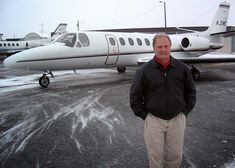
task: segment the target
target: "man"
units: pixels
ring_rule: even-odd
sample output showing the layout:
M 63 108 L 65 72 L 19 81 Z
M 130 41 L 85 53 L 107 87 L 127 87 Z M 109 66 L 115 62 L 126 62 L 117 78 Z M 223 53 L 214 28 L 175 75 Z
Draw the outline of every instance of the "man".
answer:
M 156 34 L 153 40 L 153 47 L 155 54 L 154 58 L 139 68 L 136 73 L 130 90 L 130 105 L 135 115 L 145 120 L 144 131 L 144 138 L 147 150 L 149 161 L 149 167 L 154 168 L 179 168 L 182 160 L 184 134 L 186 123 L 186 117 L 194 107 L 196 100 L 196 91 L 190 70 L 185 64 L 171 57 L 171 41 L 168 35 L 162 33 L 160 34 Z

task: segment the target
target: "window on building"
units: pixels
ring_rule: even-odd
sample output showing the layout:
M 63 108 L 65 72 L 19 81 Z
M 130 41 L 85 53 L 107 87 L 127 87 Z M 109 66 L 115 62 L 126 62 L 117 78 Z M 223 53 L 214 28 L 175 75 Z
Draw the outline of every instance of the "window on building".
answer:
M 232 52 L 235 52 L 235 36 L 232 36 Z

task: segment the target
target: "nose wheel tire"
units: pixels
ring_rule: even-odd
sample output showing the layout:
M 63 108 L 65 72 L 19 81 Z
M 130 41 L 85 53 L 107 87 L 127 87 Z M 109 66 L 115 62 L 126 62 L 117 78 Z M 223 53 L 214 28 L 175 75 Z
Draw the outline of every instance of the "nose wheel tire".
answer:
M 39 85 L 43 88 L 45 88 L 49 85 L 50 81 L 48 77 L 44 74 L 43 76 L 39 78 Z

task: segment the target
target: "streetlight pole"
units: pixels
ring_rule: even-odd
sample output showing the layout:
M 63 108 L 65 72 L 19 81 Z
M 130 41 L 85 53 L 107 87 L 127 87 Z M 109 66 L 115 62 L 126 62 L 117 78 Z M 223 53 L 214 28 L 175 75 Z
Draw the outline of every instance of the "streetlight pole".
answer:
M 159 1 L 159 3 L 163 3 L 164 7 L 164 18 L 165 28 L 165 32 L 167 32 L 167 26 L 166 13 L 166 2 L 164 1 Z

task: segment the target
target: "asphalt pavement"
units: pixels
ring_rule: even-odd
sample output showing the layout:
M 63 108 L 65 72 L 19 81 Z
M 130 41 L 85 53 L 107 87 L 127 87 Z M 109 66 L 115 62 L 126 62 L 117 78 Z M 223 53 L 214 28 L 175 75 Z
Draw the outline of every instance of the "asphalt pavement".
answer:
M 19 71 L 7 69 L 0 65 L 0 167 L 7 168 L 99 168 L 148 168 L 148 161 L 143 136 L 143 122 L 140 118 L 135 117 L 129 106 L 129 91 L 134 73 L 135 73 L 135 68 L 128 69 L 126 73 L 119 75 L 115 69 L 104 69 L 78 70 L 76 74 L 71 71 L 54 72 L 55 78 L 51 78 L 51 82 L 48 88 L 42 90 L 38 84 L 38 79 L 42 74 L 38 72 Z M 235 64 L 213 64 L 200 66 L 202 80 L 196 82 L 197 94 L 197 102 L 195 107 L 188 117 L 186 131 L 183 160 L 181 168 L 230 168 L 235 167 Z

